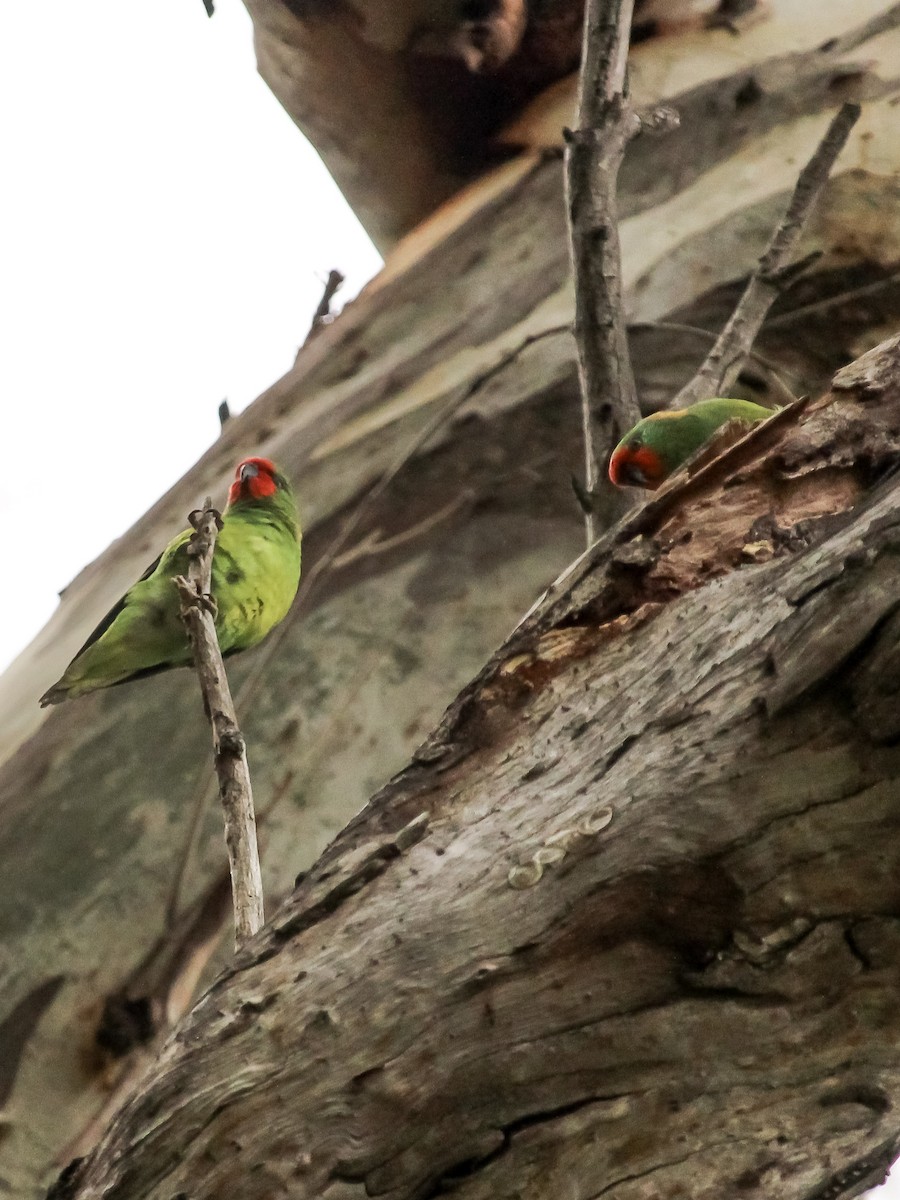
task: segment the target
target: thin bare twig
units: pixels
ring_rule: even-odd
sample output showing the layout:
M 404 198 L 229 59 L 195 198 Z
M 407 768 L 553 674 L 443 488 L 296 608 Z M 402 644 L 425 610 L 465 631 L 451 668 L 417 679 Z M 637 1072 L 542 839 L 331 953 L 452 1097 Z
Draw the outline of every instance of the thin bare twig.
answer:
M 634 0 L 588 0 L 584 18 L 577 129 L 566 131 L 566 193 L 570 250 L 575 286 L 575 333 L 580 377 L 586 477 L 585 527 L 588 546 L 595 540 L 596 517 L 611 518 L 622 508 L 623 493 L 607 485 L 603 466 L 614 441 L 641 418 L 625 327 L 616 197 L 618 172 L 628 144 L 640 131 L 664 133 L 678 125 L 677 113 L 663 107 L 639 116 L 627 100 L 626 71 Z
M 704 328 L 686 323 L 662 320 L 641 322 L 631 322 L 628 326 L 629 332 L 644 331 L 667 331 L 699 337 L 708 342 L 714 342 L 717 336 L 715 332 Z M 782 374 L 796 381 L 800 381 L 800 376 L 751 348 L 748 352 L 748 357 L 759 365 L 780 390 L 785 403 L 793 402 L 797 398 L 782 378 Z
M 229 857 L 234 913 L 236 947 L 240 946 L 262 926 L 264 917 L 262 884 L 251 786 L 244 739 L 240 732 L 214 623 L 214 599 L 210 595 L 213 552 L 221 519 L 208 497 L 203 509 L 189 515 L 194 531 L 188 546 L 190 561 L 188 579 L 178 576 L 173 580 L 181 598 L 181 614 L 189 634 L 206 711 L 212 728 L 215 764 L 225 822 L 225 838 Z
M 900 4 L 895 4 L 884 11 L 872 17 L 861 25 L 838 37 L 832 38 L 819 47 L 820 51 L 835 56 L 848 53 L 882 33 L 895 29 L 900 23 Z
M 345 281 L 345 277 L 340 271 L 332 269 L 329 273 L 325 283 L 322 297 L 314 313 L 310 328 L 303 345 L 309 342 L 320 329 L 328 323 L 332 317 L 331 303 L 335 295 Z
M 846 290 L 813 302 L 790 309 L 768 319 L 766 326 L 767 331 L 776 328 L 782 328 L 796 322 L 825 312 L 840 305 L 854 303 L 895 287 L 900 281 L 900 272 L 896 272 L 882 278 L 856 288 Z
M 813 156 L 801 172 L 786 213 L 752 275 L 738 304 L 703 363 L 694 376 L 677 394 L 669 407 L 681 408 L 710 397 L 725 395 L 741 369 L 770 308 L 781 291 L 784 276 L 810 213 L 827 180 L 832 167 L 860 114 L 860 105 L 847 103 L 836 114 Z
M 603 466 L 616 432 L 628 429 L 640 418 L 623 314 L 620 249 L 616 205 L 617 175 L 627 145 L 640 129 L 640 120 L 625 97 L 625 75 L 634 0 L 589 0 L 585 10 L 577 130 L 566 132 L 566 193 L 570 247 L 575 289 L 575 328 L 581 389 L 587 495 L 595 498 Z M 595 512 L 585 511 L 585 526 L 588 545 L 595 540 Z
M 243 681 L 237 696 L 237 703 L 243 708 L 253 696 L 267 673 L 268 667 L 298 618 L 308 607 L 320 584 L 338 564 L 349 540 L 366 515 L 413 458 L 467 402 L 530 347 L 548 337 L 572 334 L 571 324 L 559 324 L 529 335 L 476 376 L 464 389 L 440 407 L 384 473 L 376 479 L 351 510 L 331 545 L 303 577 L 293 604 L 287 616 L 257 652 L 253 667 Z M 190 827 L 168 897 L 165 920 L 167 929 L 173 927 L 178 917 L 189 866 L 195 854 L 203 817 L 210 795 L 210 785 L 204 775 L 197 778 L 190 803 L 192 810 Z

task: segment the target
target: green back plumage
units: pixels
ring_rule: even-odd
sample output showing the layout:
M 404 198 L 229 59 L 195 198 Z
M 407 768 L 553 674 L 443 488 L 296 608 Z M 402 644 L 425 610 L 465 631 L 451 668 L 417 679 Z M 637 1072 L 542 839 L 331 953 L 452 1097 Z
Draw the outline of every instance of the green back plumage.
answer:
M 684 462 L 709 439 L 716 430 L 731 420 L 743 420 L 754 422 L 771 416 L 773 411 L 746 400 L 716 398 L 699 402 L 684 410 L 663 411 L 646 418 L 632 433 L 640 429 L 643 444 L 655 450 L 663 460 L 669 474 Z
M 682 410 L 663 410 L 640 421 L 621 439 L 611 458 L 611 472 L 614 482 L 618 482 L 617 473 L 626 469 L 629 461 L 637 462 L 642 451 L 651 452 L 659 459 L 659 473 L 656 477 L 656 482 L 669 476 L 700 448 L 720 427 L 733 420 L 756 422 L 770 417 L 775 410 L 745 400 L 725 398 L 716 398 L 699 402 Z
M 299 519 L 293 493 L 286 479 L 276 473 L 276 492 L 270 497 L 237 501 L 226 509 L 213 556 L 211 591 L 217 603 L 216 629 L 224 655 L 255 646 L 286 615 L 298 588 L 301 561 Z M 42 697 L 42 706 L 172 667 L 191 664 L 191 651 L 179 612 L 179 599 L 171 579 L 187 573 L 189 560 L 186 549 L 192 530 L 179 534 L 95 629 L 56 685 Z

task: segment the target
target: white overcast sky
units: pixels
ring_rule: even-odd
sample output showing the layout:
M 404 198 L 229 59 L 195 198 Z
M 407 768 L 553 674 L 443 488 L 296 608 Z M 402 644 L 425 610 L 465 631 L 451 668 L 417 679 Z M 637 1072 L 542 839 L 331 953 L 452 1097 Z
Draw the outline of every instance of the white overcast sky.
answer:
M 379 267 L 380 259 L 316 155 L 256 73 L 250 20 L 240 0 L 220 0 L 210 20 L 200 0 L 89 0 L 5 4 L 0 21 L 0 380 L 0 532 L 7 569 L 0 593 L 0 672 L 53 613 L 59 590 L 182 475 L 218 435 L 217 405 L 225 397 L 237 412 L 289 369 L 332 266 L 349 277 L 339 299 L 348 299 Z M 32 522 L 45 520 L 51 507 L 55 537 L 46 543 Z

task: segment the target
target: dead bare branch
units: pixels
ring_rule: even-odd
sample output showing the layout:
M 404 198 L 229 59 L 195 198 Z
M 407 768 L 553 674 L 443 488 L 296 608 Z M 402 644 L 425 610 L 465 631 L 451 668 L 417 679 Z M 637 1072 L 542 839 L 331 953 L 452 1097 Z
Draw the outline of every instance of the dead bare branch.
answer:
M 845 103 L 834 117 L 813 156 L 801 172 L 786 213 L 748 282 L 740 301 L 696 374 L 677 394 L 669 407 L 682 408 L 712 396 L 725 395 L 741 369 L 770 308 L 782 289 L 785 271 L 790 270 L 790 259 L 796 248 L 809 215 L 861 111 L 859 104 Z
M 625 96 L 625 75 L 634 0 L 590 0 L 585 10 L 577 128 L 566 132 L 566 193 L 570 246 L 575 288 L 575 328 L 581 389 L 587 494 L 596 500 L 603 465 L 617 431 L 624 432 L 640 418 L 624 320 L 621 279 L 621 261 L 616 204 L 617 176 L 627 145 L 640 129 L 640 120 Z M 585 527 L 588 546 L 596 539 L 595 512 L 585 511 Z
M 225 835 L 231 874 L 236 946 L 240 946 L 262 926 L 264 919 L 263 893 L 251 786 L 244 739 L 240 732 L 214 623 L 215 600 L 210 594 L 213 553 L 221 518 L 208 497 L 203 509 L 189 515 L 194 531 L 188 546 L 190 561 L 188 578 L 176 577 L 174 582 L 181 599 L 181 614 L 191 641 L 206 712 L 212 728 L 215 764 L 225 821 Z
M 332 269 L 328 274 L 321 299 L 314 313 L 312 321 L 304 343 L 305 345 L 327 324 L 334 318 L 331 309 L 331 302 L 345 280 L 345 276 L 338 270 Z
M 895 4 L 883 12 L 877 14 L 859 26 L 838 37 L 830 39 L 819 48 L 824 52 L 836 56 L 850 52 L 871 39 L 900 25 L 900 4 Z

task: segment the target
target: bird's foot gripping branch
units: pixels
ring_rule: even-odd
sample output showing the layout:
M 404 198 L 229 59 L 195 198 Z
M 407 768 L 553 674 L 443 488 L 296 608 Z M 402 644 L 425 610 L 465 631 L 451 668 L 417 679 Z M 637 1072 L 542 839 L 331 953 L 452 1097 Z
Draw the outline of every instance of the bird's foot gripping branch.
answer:
M 192 647 L 206 712 L 212 728 L 216 771 L 223 808 L 233 896 L 236 945 L 240 946 L 262 926 L 264 919 L 264 904 L 251 782 L 244 738 L 240 732 L 215 625 L 217 606 L 211 591 L 213 557 L 218 533 L 223 527 L 222 517 L 207 498 L 204 508 L 190 513 L 189 520 L 194 530 L 187 547 L 189 562 L 188 577 L 176 576 L 173 581 L 181 600 L 181 613 Z

